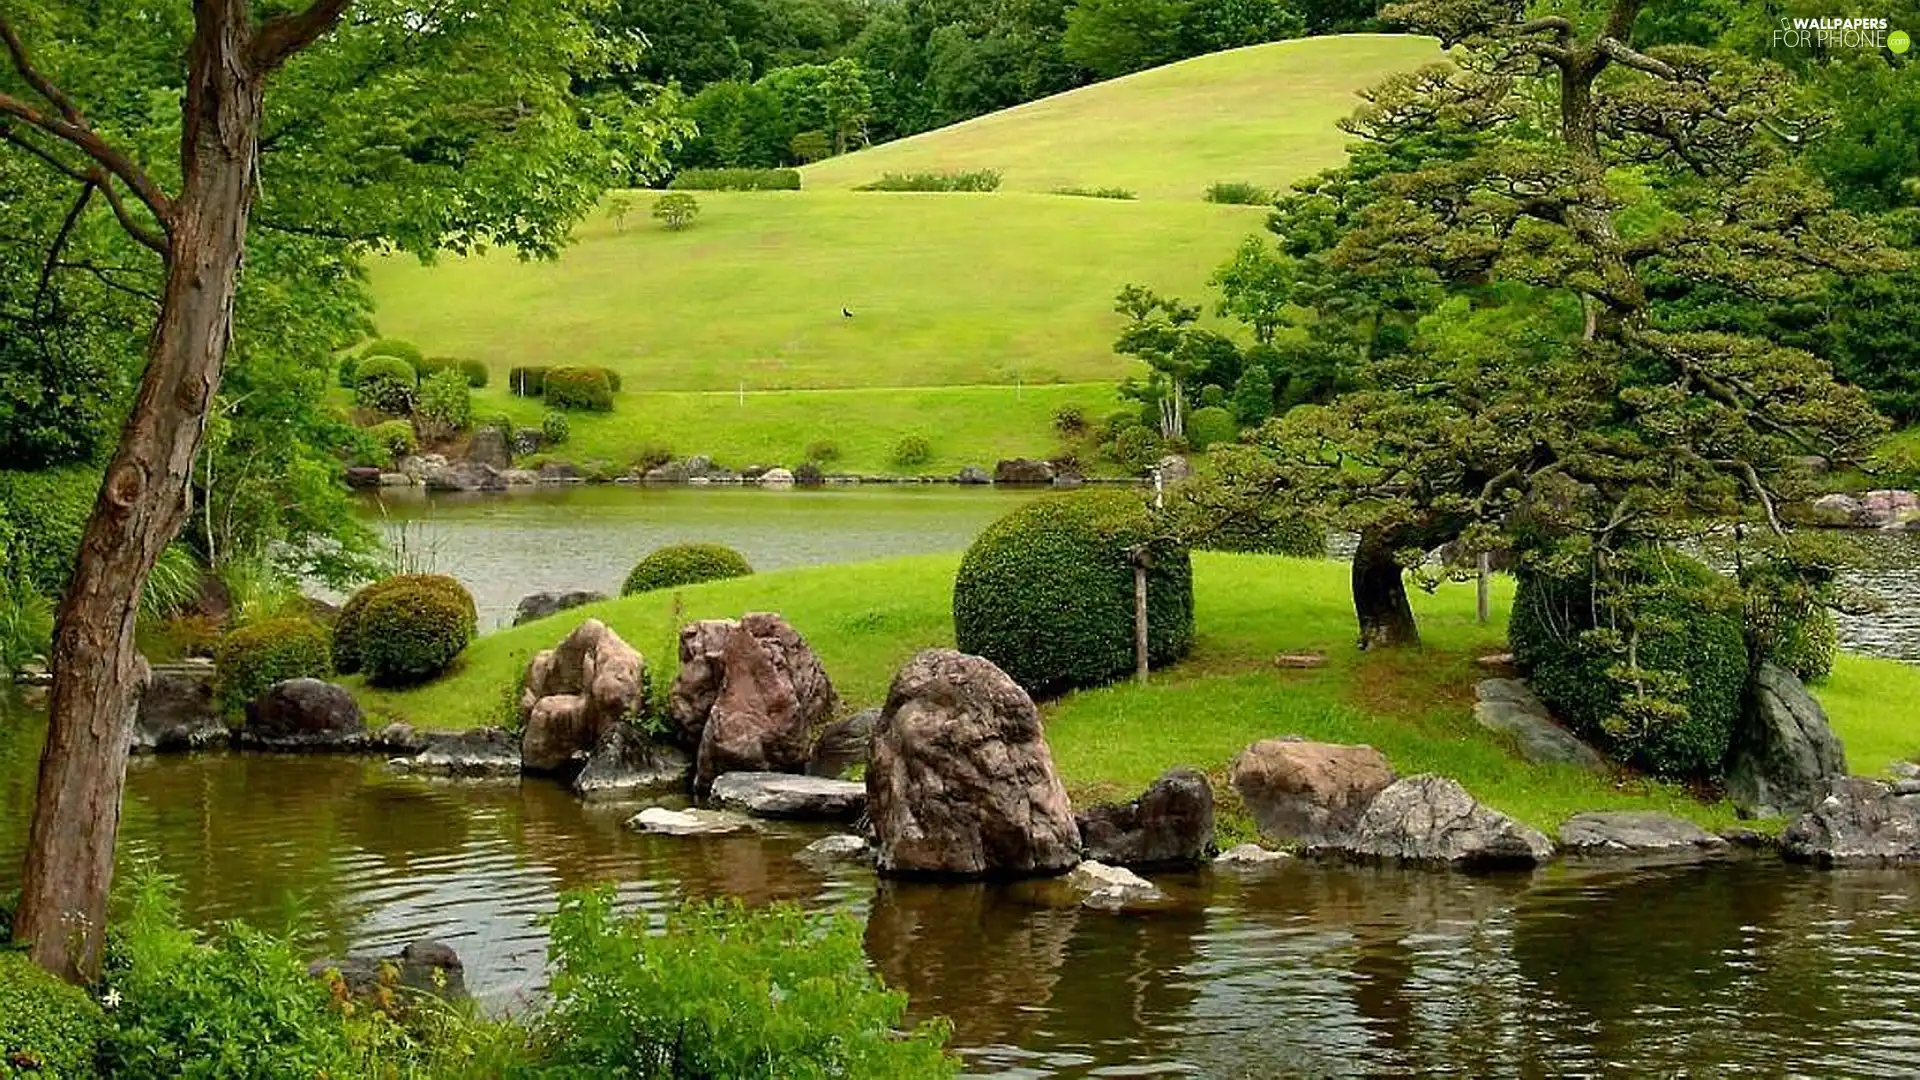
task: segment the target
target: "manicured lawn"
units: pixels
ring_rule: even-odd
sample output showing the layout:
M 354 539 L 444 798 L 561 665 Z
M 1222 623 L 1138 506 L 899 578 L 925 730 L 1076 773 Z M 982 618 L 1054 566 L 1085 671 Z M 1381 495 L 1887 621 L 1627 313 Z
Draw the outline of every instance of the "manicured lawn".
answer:
M 1065 778 L 1081 799 L 1133 793 L 1173 764 L 1192 764 L 1222 779 L 1232 755 L 1253 740 L 1286 734 L 1375 745 L 1404 773 L 1437 772 L 1454 777 L 1490 804 L 1549 831 L 1569 814 L 1582 809 L 1645 808 L 1677 812 L 1715 826 L 1732 822 L 1731 806 L 1702 804 L 1677 787 L 1526 765 L 1470 719 L 1475 656 L 1500 647 L 1510 588 L 1498 588 L 1492 627 L 1474 622 L 1472 586 L 1454 585 L 1414 599 L 1427 645 L 1418 650 L 1370 654 L 1355 653 L 1344 565 L 1329 561 L 1202 553 L 1195 556 L 1198 643 L 1191 657 L 1143 689 L 1128 684 L 1079 693 L 1045 704 L 1050 745 Z M 602 618 L 649 657 L 658 694 L 672 679 L 674 628 L 682 620 L 780 610 L 816 647 L 850 709 L 880 704 L 894 671 L 919 648 L 951 644 L 951 582 L 959 557 L 947 555 L 795 570 L 610 601 L 570 614 L 486 636 L 470 647 L 455 672 L 430 686 L 399 693 L 357 688 L 373 716 L 447 728 L 499 722 L 531 653 L 553 644 L 584 614 Z M 1821 692 L 1857 772 L 1874 773 L 1920 749 L 1896 703 L 1920 695 L 1920 670 L 1895 663 L 1847 656 Z M 1330 664 L 1315 671 L 1280 671 L 1270 664 L 1275 652 L 1325 651 Z

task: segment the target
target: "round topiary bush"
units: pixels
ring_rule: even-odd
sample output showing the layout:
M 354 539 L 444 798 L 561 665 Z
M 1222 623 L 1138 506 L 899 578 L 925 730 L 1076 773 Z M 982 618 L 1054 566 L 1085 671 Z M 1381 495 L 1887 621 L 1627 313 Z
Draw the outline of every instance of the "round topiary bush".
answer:
M 367 431 L 390 456 L 393 461 L 418 452 L 419 446 L 416 434 L 411 423 L 405 420 L 390 420 L 375 425 Z
M 552 368 L 545 373 L 544 396 L 549 406 L 554 408 L 596 411 L 609 411 L 613 408 L 612 386 L 604 369 L 590 368 Z
M 1129 550 L 1151 541 L 1153 561 L 1148 574 L 1149 663 L 1162 667 L 1185 655 L 1193 639 L 1193 608 L 1190 558 L 1185 548 L 1158 538 L 1162 532 L 1142 498 L 1127 491 L 1088 491 L 1040 498 L 990 525 L 967 551 L 955 581 L 953 608 L 957 648 L 990 659 L 1035 695 L 1107 683 L 1134 671 L 1134 585 Z
M 370 343 L 360 351 L 362 359 L 380 356 L 400 359 L 413 369 L 416 377 L 421 374 L 426 361 L 422 350 L 417 346 L 404 340 L 391 338 L 380 338 Z
M 651 553 L 634 566 L 622 587 L 622 595 L 752 575 L 753 570 L 744 556 L 730 548 L 713 543 L 689 543 L 663 547 Z
M 461 588 L 457 594 L 438 581 L 409 580 L 380 590 L 362 606 L 357 616 L 357 660 L 369 681 L 377 685 L 403 685 L 424 681 L 442 674 L 474 636 L 477 621 L 471 597 Z
M 1185 431 L 1192 448 L 1197 451 L 1203 451 L 1211 445 L 1234 442 L 1238 433 L 1238 427 L 1231 412 L 1223 406 L 1210 405 L 1193 411 L 1187 419 Z
M 481 361 L 468 359 L 457 361 L 457 367 L 467 379 L 470 388 L 485 388 L 490 382 L 490 371 L 487 365 Z
M 570 424 L 565 414 L 557 411 L 550 411 L 543 415 L 540 426 L 541 440 L 545 445 L 554 446 L 566 443 L 570 437 Z
M 74 1080 L 101 1075 L 96 1061 L 107 1027 L 103 1011 L 84 990 L 70 985 L 42 969 L 23 952 L 0 951 L 0 1076 L 67 1078 Z
M 417 387 L 417 371 L 403 359 L 377 355 L 363 358 L 356 371 L 355 400 L 360 406 L 386 413 L 404 415 L 412 411 Z
M 304 677 L 321 678 L 331 673 L 332 667 L 327 630 L 304 617 L 270 619 L 242 626 L 224 635 L 215 646 L 215 697 L 221 709 L 237 713 L 277 681 Z
M 342 605 L 333 625 L 332 651 L 335 669 L 344 674 L 363 670 L 364 615 L 370 603 L 388 592 L 412 592 L 425 589 L 438 591 L 462 608 L 470 625 L 477 625 L 477 611 L 470 593 L 455 579 L 448 575 L 394 575 L 372 583 L 359 590 Z
M 919 435 L 906 435 L 897 442 L 892 455 L 893 465 L 904 468 L 914 468 L 927 464 L 933 457 L 931 445 L 928 439 Z
M 1748 671 L 1742 596 L 1733 582 L 1699 562 L 1665 549 L 1622 554 L 1618 578 L 1625 583 L 1627 600 L 1613 601 L 1586 576 L 1552 577 L 1533 571 L 1521 572 L 1509 628 L 1510 648 L 1540 698 L 1582 735 L 1609 749 L 1617 759 L 1666 777 L 1715 776 L 1726 758 L 1740 713 Z

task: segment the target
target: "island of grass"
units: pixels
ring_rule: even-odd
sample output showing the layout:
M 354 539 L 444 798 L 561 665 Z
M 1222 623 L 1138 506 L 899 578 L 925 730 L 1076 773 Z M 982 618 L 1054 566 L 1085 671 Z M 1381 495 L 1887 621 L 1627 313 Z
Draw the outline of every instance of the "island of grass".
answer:
M 1582 810 L 1641 809 L 1674 813 L 1715 829 L 1734 824 L 1734 808 L 1672 785 L 1591 774 L 1570 766 L 1530 766 L 1471 717 L 1476 657 L 1502 649 L 1511 583 L 1496 581 L 1492 622 L 1477 623 L 1472 585 L 1454 585 L 1413 597 L 1425 646 L 1368 653 L 1355 651 L 1348 567 L 1334 561 L 1199 552 L 1193 556 L 1197 640 L 1189 657 L 1142 688 L 1129 683 L 1069 694 L 1041 704 L 1055 761 L 1079 804 L 1135 794 L 1169 766 L 1192 765 L 1208 771 L 1224 801 L 1223 838 L 1250 836 L 1223 778 L 1231 758 L 1252 741 L 1282 735 L 1377 746 L 1402 774 L 1434 772 L 1455 778 L 1479 799 L 1551 835 L 1563 819 Z M 782 613 L 815 646 L 849 709 L 880 704 L 894 672 L 920 648 L 952 645 L 952 585 L 960 556 L 939 555 L 783 571 L 606 601 L 477 639 L 445 677 L 405 692 L 353 685 L 374 724 L 396 719 L 424 727 L 459 728 L 507 722 L 526 663 L 586 617 L 600 618 L 648 656 L 658 694 L 673 678 L 678 623 L 763 609 Z M 1828 683 L 1816 688 L 1858 774 L 1877 774 L 1920 750 L 1920 743 L 1893 704 L 1920 694 L 1920 670 L 1896 662 L 1842 655 Z M 1275 654 L 1324 652 L 1324 668 L 1277 670 Z

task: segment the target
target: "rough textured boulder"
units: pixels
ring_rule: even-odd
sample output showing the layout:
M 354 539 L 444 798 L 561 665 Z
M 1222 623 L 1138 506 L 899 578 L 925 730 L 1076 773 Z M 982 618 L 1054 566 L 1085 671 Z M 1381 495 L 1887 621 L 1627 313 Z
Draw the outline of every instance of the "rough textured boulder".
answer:
M 992 482 L 992 475 L 983 467 L 976 465 L 969 465 L 962 468 L 955 478 L 955 482 L 962 485 L 985 485 Z
M 515 626 L 553 615 L 566 610 L 607 599 L 606 594 L 591 590 L 538 591 L 524 597 L 518 602 L 513 622 Z
M 551 484 L 579 482 L 582 478 L 578 466 L 568 461 L 549 461 L 541 465 L 538 470 L 538 480 L 544 484 Z
M 856 765 L 864 765 L 868 762 L 873 728 L 882 710 L 873 707 L 828 726 L 818 734 L 807 765 L 808 775 L 837 778 Z
M 359 750 L 371 743 L 359 705 L 346 688 L 314 678 L 299 678 L 273 683 L 260 697 L 246 705 L 246 722 L 241 733 L 242 744 L 269 750 Z
M 231 738 L 230 730 L 213 705 L 213 666 L 209 663 L 188 663 L 155 665 L 139 697 L 130 747 L 133 752 L 162 752 L 193 751 L 223 747 Z
M 642 715 L 647 705 L 645 663 L 641 654 L 598 620 L 586 619 L 555 648 L 540 652 L 530 664 L 519 707 L 523 723 L 522 762 L 527 771 L 550 772 L 563 771 L 590 755 L 611 725 Z
M 467 998 L 463 963 L 452 947 L 435 940 L 424 939 L 408 944 L 396 957 L 352 956 L 339 960 L 318 960 L 309 965 L 309 977 L 323 978 L 334 972 L 338 973 L 348 996 L 357 1000 L 371 999 L 384 989 L 398 989 L 436 997 L 449 1001 L 459 1001 Z M 398 998 L 404 1008 L 405 997 L 403 993 Z
M 735 771 L 803 772 L 808 764 L 812 729 L 831 715 L 839 702 L 823 666 L 801 636 L 777 614 L 752 613 L 739 620 L 708 620 L 683 626 L 679 641 L 680 669 L 668 699 L 671 719 L 685 745 L 697 747 L 695 788 L 703 792 L 717 775 Z
M 1726 840 L 1707 832 L 1694 823 L 1668 815 L 1647 811 L 1584 812 L 1569 818 L 1560 827 L 1560 848 L 1568 854 L 1592 857 L 1632 856 L 1697 857 L 1726 851 L 1730 846 Z
M 417 774 L 474 778 L 517 776 L 522 769 L 520 738 L 501 728 L 480 728 L 458 731 L 409 732 L 404 742 L 400 734 L 390 728 L 382 731 L 378 740 L 390 750 L 409 755 L 397 758 L 392 764 L 400 770 Z
M 345 481 L 348 487 L 356 489 L 367 489 L 381 486 L 382 470 L 376 467 L 352 466 L 345 469 Z
M 996 464 L 992 481 L 997 485 L 1030 486 L 1050 485 L 1055 477 L 1055 470 L 1051 464 L 1043 460 L 1017 458 L 1000 460 Z
M 1137 799 L 1129 803 L 1096 805 L 1077 817 L 1086 858 L 1101 863 L 1132 868 L 1197 864 L 1210 856 L 1214 848 L 1214 806 L 1211 786 L 1204 775 L 1192 769 L 1176 768 L 1162 775 Z
M 1328 847 L 1336 852 L 1362 858 L 1418 863 L 1470 866 L 1532 866 L 1553 856 L 1553 844 L 1542 834 L 1480 804 L 1455 781 L 1440 776 L 1424 775 L 1398 780 L 1374 797 L 1347 840 Z
M 615 799 L 649 793 L 684 790 L 693 764 L 679 748 L 655 741 L 629 723 L 618 721 L 607 726 L 573 782 L 574 793 L 588 800 Z
M 1509 678 L 1494 678 L 1480 681 L 1476 686 L 1477 701 L 1473 713 L 1475 720 L 1484 727 L 1511 737 L 1522 758 L 1533 764 L 1571 764 L 1595 771 L 1607 769 L 1606 758 L 1556 721 L 1549 710 L 1522 680 Z
M 1363 816 L 1372 799 L 1397 778 L 1386 757 L 1374 748 L 1270 738 L 1247 747 L 1233 761 L 1229 780 L 1250 811 L 1262 835 L 1277 841 L 1317 845 L 1338 843 Z
M 505 476 L 500 469 L 474 461 L 467 460 L 424 471 L 423 482 L 428 490 L 451 492 L 504 491 L 508 486 Z
M 511 453 L 506 434 L 497 427 L 486 427 L 475 432 L 471 438 L 467 453 L 467 461 L 491 467 L 497 470 L 506 470 L 512 466 Z
M 712 803 L 723 808 L 742 811 L 756 817 L 808 820 L 831 820 L 852 821 L 864 813 L 867 797 L 862 783 L 809 776 L 760 772 L 733 772 L 714 779 L 710 793 Z
M 1888 784 L 1863 778 L 1844 778 L 1834 783 L 1820 801 L 1788 827 L 1780 841 L 1787 858 L 1830 866 L 1920 863 L 1920 782 L 1906 780 Z
M 626 824 L 627 828 L 648 834 L 674 836 L 724 836 L 755 832 L 758 828 L 750 818 L 732 811 L 697 809 L 678 810 L 658 807 L 649 807 L 628 820 Z
M 1193 469 L 1189 461 L 1184 455 L 1170 454 L 1160 458 L 1153 469 L 1162 483 L 1170 485 L 1186 479 L 1193 474 Z
M 1761 666 L 1749 690 L 1745 711 L 1735 735 L 1727 770 L 1726 792 L 1737 806 L 1759 817 L 1801 811 L 1813 805 L 1835 781 L 1848 775 L 1843 746 L 1829 725 L 1823 709 L 1794 674 L 1770 662 Z
M 1079 862 L 1080 839 L 1066 790 L 1055 770 L 1037 712 L 1027 692 L 990 661 L 949 650 L 925 650 L 896 674 L 875 730 L 866 780 L 870 818 L 877 838 L 877 867 L 885 875 L 1011 876 L 1059 873 Z

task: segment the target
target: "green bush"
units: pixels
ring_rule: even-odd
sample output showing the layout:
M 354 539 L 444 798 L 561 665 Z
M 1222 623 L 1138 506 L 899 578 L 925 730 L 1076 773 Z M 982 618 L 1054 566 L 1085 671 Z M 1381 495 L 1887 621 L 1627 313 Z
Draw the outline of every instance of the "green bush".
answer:
M 1136 198 L 1136 193 L 1127 189 L 1116 187 L 1062 187 L 1053 189 L 1052 193 L 1057 195 L 1118 200 L 1132 200 Z
M 833 143 L 827 132 L 815 129 L 797 132 L 789 141 L 789 152 L 803 163 L 810 163 L 825 159 L 833 154 Z
M 724 1077 L 730 1080 L 784 1080 L 791 1077 L 839 1077 L 862 1080 L 953 1076 L 959 1063 L 942 1051 L 949 1030 L 943 1021 L 906 1025 L 906 995 L 888 991 L 865 959 L 860 923 L 844 914 L 814 914 L 785 903 L 750 909 L 736 900 L 686 905 L 668 917 L 665 934 L 656 932 L 645 912 L 618 915 L 613 890 L 565 893 L 548 921 L 551 1003 L 535 1022 L 549 1075 L 587 1077 Z
M 923 466 L 932 460 L 933 454 L 931 445 L 928 439 L 919 435 L 906 435 L 897 442 L 892 455 L 893 465 L 903 468 L 913 468 Z
M 420 386 L 414 413 L 424 432 L 431 438 L 446 438 L 468 427 L 472 419 L 471 390 L 464 374 L 457 370 L 448 369 L 430 376 Z
M 392 576 L 372 583 L 359 590 L 342 605 L 332 629 L 332 649 L 335 668 L 343 674 L 363 670 L 364 616 L 369 603 L 390 592 L 414 593 L 424 589 L 436 590 L 463 608 L 469 624 L 477 624 L 477 613 L 470 593 L 454 578 L 443 575 L 406 574 Z
M 417 453 L 419 448 L 418 440 L 411 422 L 404 420 L 390 420 L 375 425 L 367 431 L 389 456 L 389 465 L 404 457 Z
M 375 685 L 404 685 L 428 680 L 444 672 L 474 636 L 477 621 L 471 596 L 462 588 L 456 593 L 441 580 L 428 579 L 389 584 L 369 599 L 358 611 L 355 648 L 359 667 Z
M 482 361 L 469 359 L 457 361 L 457 367 L 466 378 L 469 386 L 473 388 L 485 388 L 490 382 L 490 371 L 487 365 Z
M 362 407 L 394 415 L 406 415 L 412 411 L 417 388 L 417 371 L 403 359 L 381 355 L 365 357 L 359 365 L 356 374 L 355 400 Z
M 109 1028 L 102 1010 L 82 989 L 71 986 L 37 966 L 24 952 L 0 951 L 0 1077 L 45 1078 L 52 1080 L 87 1080 L 100 1075 L 96 1057 Z
M 570 424 L 566 415 L 557 411 L 549 411 L 542 416 L 540 428 L 542 442 L 546 445 L 560 445 L 566 443 L 570 437 Z
M 360 358 L 356 353 L 347 353 L 340 356 L 337 361 L 336 374 L 337 385 L 345 389 L 354 389 L 357 385 L 357 370 Z
M 1203 451 L 1213 445 L 1232 442 L 1237 438 L 1238 428 L 1232 413 L 1224 407 L 1215 404 L 1195 410 L 1188 416 L 1185 431 L 1191 446 L 1197 451 Z
M 605 376 L 612 391 L 618 394 L 622 389 L 623 381 L 620 372 L 614 369 L 605 367 L 599 367 L 591 369 L 601 372 Z
M 801 190 L 801 175 L 798 170 L 787 168 L 772 169 L 762 168 L 715 168 L 711 169 L 689 169 L 679 172 L 667 186 L 673 190 L 738 191 L 784 190 Z
M 1275 193 L 1269 189 L 1248 182 L 1217 182 L 1206 188 L 1205 200 L 1212 203 L 1238 205 L 1269 205 L 1275 201 Z
M 1256 513 L 1219 516 L 1206 524 L 1204 540 L 1195 543 L 1196 548 L 1212 551 L 1272 554 L 1305 557 L 1324 557 L 1328 554 L 1327 531 L 1323 524 L 1299 513 L 1287 510 L 1271 501 L 1261 505 Z
M 1621 553 L 1616 586 L 1600 588 L 1586 575 L 1550 576 L 1531 569 L 1521 572 L 1509 628 L 1510 648 L 1541 699 L 1583 736 L 1607 747 L 1617 759 L 1660 775 L 1682 777 L 1715 776 L 1726 757 L 1740 712 L 1748 671 L 1742 596 L 1732 582 L 1699 562 L 1665 549 Z
M 805 449 L 805 457 L 809 460 L 823 464 L 829 464 L 838 460 L 841 455 L 841 450 L 837 443 L 832 440 L 817 440 L 809 443 Z
M 1112 462 L 1136 473 L 1155 464 L 1166 451 L 1166 447 L 1156 431 L 1136 422 L 1120 427 L 1102 447 L 1103 454 Z
M 1088 424 L 1084 408 L 1077 404 L 1066 404 L 1056 408 L 1052 415 L 1052 424 L 1056 433 L 1064 437 L 1075 437 L 1085 434 Z
M 674 453 L 672 447 L 664 443 L 650 442 L 642 446 L 632 459 L 632 465 L 643 473 L 667 465 L 673 461 Z
M 802 462 L 793 469 L 796 485 L 804 487 L 815 487 L 823 485 L 825 481 L 825 473 L 820 463 L 812 460 Z
M 983 193 L 998 190 L 1001 178 L 1000 173 L 993 170 L 951 172 L 926 172 L 905 174 L 887 173 L 879 179 L 858 187 L 856 191 L 887 192 L 968 192 Z
M 302 677 L 323 678 L 332 672 L 327 630 L 306 618 L 288 617 L 263 620 L 239 627 L 223 636 L 215 648 L 215 676 L 216 698 L 221 708 L 230 713 L 238 712 L 276 682 Z
M 413 369 L 416 376 L 422 375 L 426 360 L 421 349 L 412 343 L 400 339 L 388 338 L 380 338 L 370 343 L 361 350 L 360 355 L 362 359 L 380 356 L 400 359 Z
M 1162 531 L 1139 495 L 1124 491 L 1086 491 L 1040 498 L 990 525 L 967 551 L 956 577 L 953 606 L 956 643 L 961 650 L 988 658 L 1034 694 L 1101 685 L 1134 671 L 1134 585 L 1128 550 L 1160 536 Z M 1148 578 L 1149 661 L 1157 667 L 1185 656 L 1193 637 L 1193 605 L 1190 558 L 1183 547 L 1157 541 Z
M 548 368 L 544 366 L 518 366 L 510 368 L 508 377 L 510 391 L 514 396 L 529 397 L 543 396 L 545 380 Z
M 661 196 L 655 201 L 651 214 L 668 229 L 674 231 L 684 230 L 692 225 L 699 212 L 698 202 L 692 195 L 676 191 Z
M 667 546 L 652 552 L 635 565 L 623 584 L 622 595 L 626 595 L 711 581 L 749 576 L 754 572 L 745 557 L 727 546 L 710 543 L 689 543 Z
M 554 408 L 596 411 L 611 411 L 613 404 L 611 384 L 604 369 L 560 367 L 550 369 L 545 373 L 544 396 L 548 405 Z
M 1822 607 L 1808 611 L 1785 623 L 1766 658 L 1786 669 L 1805 682 L 1822 682 L 1831 674 L 1839 645 L 1837 625 L 1832 612 Z
M 101 484 L 101 473 L 83 465 L 58 469 L 30 471 L 0 470 L 0 517 L 6 518 L 11 535 L 5 571 L 34 591 L 52 598 L 62 594 L 71 576 L 81 540 Z
M 50 654 L 55 624 L 55 606 L 48 597 L 23 583 L 0 576 L 0 677 L 13 675 L 33 664 L 44 664 Z

